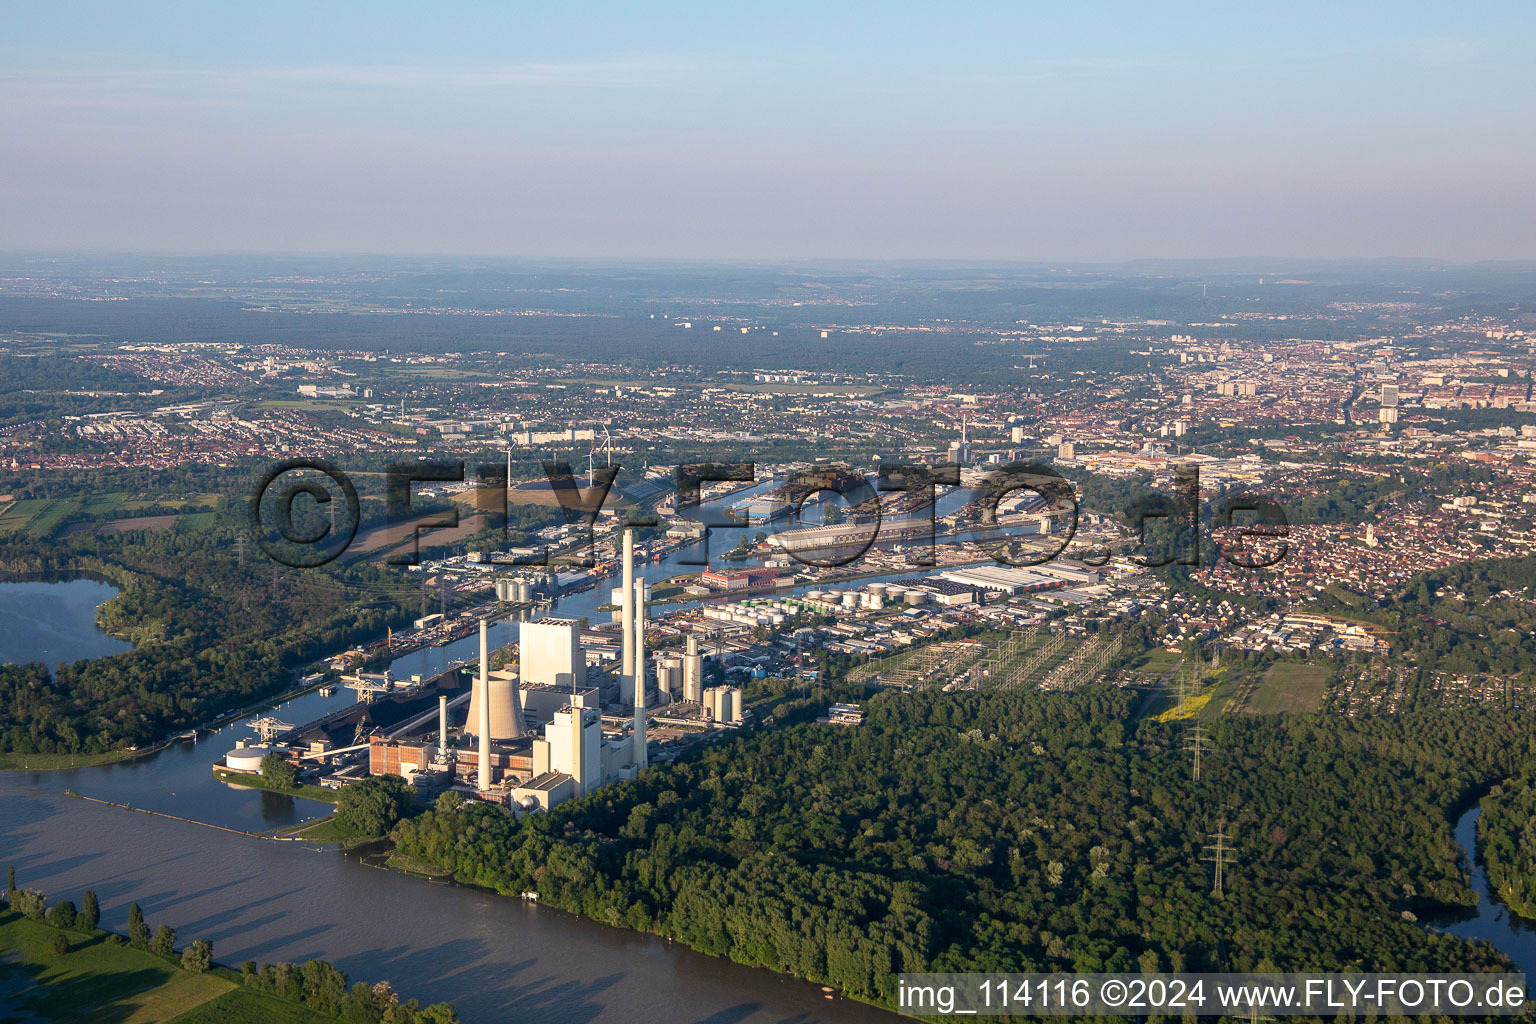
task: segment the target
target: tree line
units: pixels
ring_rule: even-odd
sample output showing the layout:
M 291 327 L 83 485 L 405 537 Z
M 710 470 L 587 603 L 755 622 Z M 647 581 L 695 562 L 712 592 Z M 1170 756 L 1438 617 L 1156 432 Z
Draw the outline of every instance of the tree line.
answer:
M 495 808 L 445 796 L 432 811 L 396 826 L 393 836 L 402 853 L 452 871 L 458 880 L 508 893 L 536 890 L 541 902 L 622 926 L 668 935 L 701 951 L 797 975 L 890 1005 L 897 971 L 1335 970 L 1394 971 L 1509 970 L 1509 962 L 1494 947 L 1427 930 L 1415 922 L 1419 912 L 1475 902 L 1450 827 L 1450 814 L 1478 788 L 1514 772 L 1536 749 L 1536 732 L 1525 718 L 1501 712 L 1410 713 L 1392 721 L 1315 716 L 1227 716 L 1207 725 L 1214 750 L 1194 783 L 1178 724 L 1131 720 L 1136 694 L 1090 687 L 1070 694 L 888 694 L 867 701 L 865 726 L 847 729 L 806 724 L 752 732 L 562 806 L 517 820 Z M 1224 897 L 1215 897 L 1203 850 L 1219 820 L 1236 839 Z

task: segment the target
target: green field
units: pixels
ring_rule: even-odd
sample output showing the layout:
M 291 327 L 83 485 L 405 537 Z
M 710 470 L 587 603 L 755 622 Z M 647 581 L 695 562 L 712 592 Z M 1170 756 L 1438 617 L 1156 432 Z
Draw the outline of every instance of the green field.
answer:
M 86 517 L 104 517 L 110 515 L 126 497 L 126 492 L 109 492 L 93 495 L 85 501 L 81 510 L 81 514 Z
M 299 838 L 310 841 L 325 843 L 339 842 L 359 838 L 352 830 L 342 825 L 333 814 L 317 821 L 294 827 L 290 827 L 278 830 L 272 834 L 276 836 L 291 838 Z
M 296 790 L 282 790 L 270 785 L 261 775 L 231 772 L 214 766 L 213 773 L 220 781 L 243 787 L 273 791 L 320 802 L 334 804 L 338 801 L 339 791 L 312 785 L 302 785 Z
M 58 499 L 50 503 L 47 508 L 38 514 L 27 524 L 26 531 L 29 536 L 36 538 L 44 538 L 50 536 L 65 520 L 79 511 L 82 501 L 78 498 Z
M 1315 711 L 1321 706 L 1325 694 L 1329 672 L 1326 667 L 1304 662 L 1278 662 L 1273 664 L 1259 681 L 1241 709 L 1246 712 L 1260 714 L 1283 713 L 1305 713 Z
M 72 754 L 0 752 L 0 771 L 41 770 L 51 770 L 93 766 L 115 762 L 134 756 L 133 752 L 117 750 L 98 754 L 82 753 Z
M 209 529 L 214 525 L 217 513 L 213 511 L 198 511 L 181 516 L 177 525 L 178 529 L 185 531 L 200 531 Z
M 0 1019 L 43 1020 L 64 1024 L 68 1022 L 119 1022 L 123 1024 L 147 1024 L 168 1021 L 235 988 L 235 983 L 216 973 L 190 974 L 147 951 L 108 942 L 106 933 L 63 932 L 48 925 L 8 912 L 0 916 L 0 949 L 6 950 L 5 961 L 0 964 L 0 984 L 8 994 L 0 1000 Z M 64 957 L 55 957 L 48 950 L 49 941 L 59 933 L 68 936 L 72 949 Z
M 119 510 L 123 515 L 152 508 L 168 508 L 183 512 L 217 508 L 219 501 L 218 493 L 204 492 L 185 497 L 144 497 L 123 501 Z
M 1128 671 L 1154 678 L 1159 677 L 1175 669 L 1184 660 L 1181 654 L 1161 646 L 1149 648 L 1126 667 Z
M 334 1016 L 323 1015 L 302 1005 L 241 988 L 236 988 L 171 1019 L 170 1024 L 318 1024 L 337 1020 Z
M 40 499 L 34 498 L 15 501 L 0 517 L 0 534 L 11 533 L 26 527 L 32 519 L 51 503 L 51 499 Z

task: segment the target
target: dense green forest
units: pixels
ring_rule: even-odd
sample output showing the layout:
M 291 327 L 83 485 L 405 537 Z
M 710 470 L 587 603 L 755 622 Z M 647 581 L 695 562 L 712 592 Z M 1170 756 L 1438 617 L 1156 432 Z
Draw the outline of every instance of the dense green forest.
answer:
M 451 870 L 459 880 L 511 893 L 534 888 L 543 902 L 619 925 L 666 934 L 700 950 L 834 984 L 854 995 L 890 1002 L 894 971 L 1139 970 L 1484 970 L 1508 966 L 1493 947 L 1426 930 L 1413 920 L 1420 910 L 1474 903 L 1450 828 L 1450 816 L 1476 789 L 1519 770 L 1536 752 L 1536 731 L 1525 717 L 1502 713 L 1408 714 L 1399 719 L 1227 716 L 1208 726 L 1216 752 L 1193 783 L 1178 727 L 1149 721 L 1131 724 L 1132 693 L 1095 687 L 1067 695 L 918 693 L 874 698 L 862 729 L 798 725 L 754 732 L 556 809 L 516 821 L 494 808 L 444 799 L 436 810 L 398 825 L 393 836 L 403 853 Z M 1215 897 L 1202 850 L 1222 820 L 1236 847 L 1223 898 Z
M 1523 916 L 1536 919 L 1536 771 L 1527 771 L 1519 777 L 1494 787 L 1482 801 L 1478 824 L 1479 846 L 1491 887 L 1507 905 Z
M 130 531 L 41 544 L 15 533 L 0 539 L 0 571 L 11 577 L 82 572 L 109 580 L 121 591 L 99 613 L 103 627 L 133 640 L 135 651 L 68 664 L 0 666 L 0 749 L 25 753 L 101 752 L 130 744 L 143 744 L 293 686 L 294 668 L 405 623 L 420 611 L 422 597 L 379 566 L 297 570 L 278 568 L 258 554 L 241 555 L 242 509 L 230 508 L 207 530 Z

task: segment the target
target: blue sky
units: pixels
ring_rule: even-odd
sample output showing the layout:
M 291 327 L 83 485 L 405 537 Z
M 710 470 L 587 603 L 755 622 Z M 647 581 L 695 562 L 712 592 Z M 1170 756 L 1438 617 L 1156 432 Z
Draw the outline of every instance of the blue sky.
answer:
M 8 3 L 0 50 L 0 247 L 462 253 L 572 257 L 1117 259 L 1150 256 L 1422 256 L 1466 258 L 1536 258 L 1536 77 L 1529 54 L 1536 4 L 1438 4 L 1010 4 L 520 5 L 60 4 Z

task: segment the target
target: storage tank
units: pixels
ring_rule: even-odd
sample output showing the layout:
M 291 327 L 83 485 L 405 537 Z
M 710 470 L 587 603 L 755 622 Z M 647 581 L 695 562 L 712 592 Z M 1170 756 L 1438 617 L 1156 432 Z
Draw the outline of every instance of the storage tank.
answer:
M 262 759 L 271 751 L 265 747 L 257 746 L 234 750 L 225 755 L 225 766 L 235 771 L 259 773 Z

